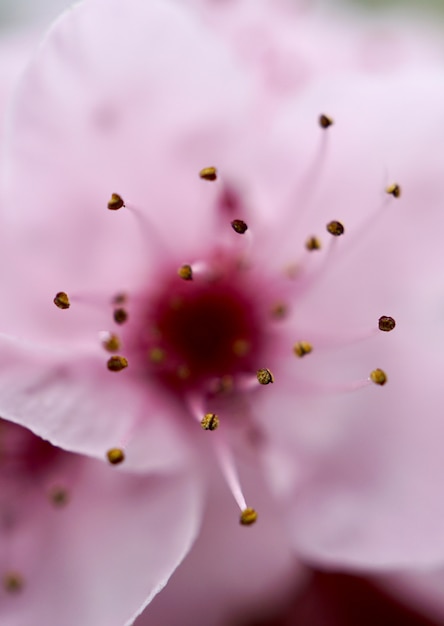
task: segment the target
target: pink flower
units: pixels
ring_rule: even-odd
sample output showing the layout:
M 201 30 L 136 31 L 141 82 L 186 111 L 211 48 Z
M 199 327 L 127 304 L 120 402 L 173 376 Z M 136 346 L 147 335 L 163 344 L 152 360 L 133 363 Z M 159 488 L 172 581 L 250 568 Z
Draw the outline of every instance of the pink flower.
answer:
M 439 492 L 444 466 L 440 443 L 440 350 L 431 351 L 424 336 L 434 342 L 441 326 L 435 312 L 443 185 L 440 181 L 442 71 L 423 68 L 364 72 L 361 66 L 313 64 L 314 71 L 280 89 L 242 56 L 223 29 L 218 37 L 200 12 L 175 2 L 92 0 L 74 9 L 53 28 L 28 71 L 15 103 L 5 170 L 5 207 L 13 274 L 6 262 L 1 269 L 5 300 L 2 312 L 3 332 L 27 338 L 25 343 L 2 338 L 0 413 L 70 451 L 117 462 L 125 469 L 172 475 L 175 488 L 168 495 L 173 524 L 157 530 L 157 540 L 165 546 L 201 520 L 198 510 L 183 505 L 180 476 L 189 476 L 203 503 L 219 469 L 232 493 L 232 519 L 238 541 L 249 542 L 249 532 L 237 524 L 236 501 L 244 524 L 260 519 L 251 532 L 260 534 L 264 506 L 275 514 L 289 553 L 335 567 L 388 567 L 437 563 L 444 559 Z M 267 481 L 272 494 L 260 508 L 249 497 Z M 158 576 L 157 565 L 147 560 L 149 575 Z M 333 44 L 327 45 L 322 58 L 333 58 Z M 282 572 L 290 566 L 283 557 L 275 567 Z M 184 541 L 176 552 L 177 560 L 184 554 Z M 214 528 L 214 541 L 225 528 Z

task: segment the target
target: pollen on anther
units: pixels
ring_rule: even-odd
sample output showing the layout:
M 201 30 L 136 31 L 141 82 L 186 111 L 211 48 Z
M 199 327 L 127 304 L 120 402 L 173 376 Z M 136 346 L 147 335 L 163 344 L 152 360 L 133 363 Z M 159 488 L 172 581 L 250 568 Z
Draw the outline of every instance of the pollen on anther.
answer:
M 128 314 L 126 310 L 124 308 L 118 307 L 120 308 L 115 309 L 113 313 L 113 317 L 115 322 L 118 324 L 122 324 L 126 322 L 128 318 Z
M 305 341 L 301 341 L 296 343 L 293 347 L 293 351 L 296 356 L 300 358 L 312 352 L 313 348 L 311 344 Z
M 238 339 L 233 342 L 232 349 L 234 354 L 238 357 L 245 357 L 250 351 L 251 346 L 249 342 L 249 341 L 242 339 Z
M 381 316 L 378 321 L 378 324 L 379 330 L 386 332 L 390 332 L 391 331 L 395 328 L 396 324 L 395 319 L 389 316 Z
M 107 362 L 107 366 L 110 371 L 114 372 L 118 372 L 128 367 L 128 362 L 126 358 L 121 356 L 112 356 Z
M 376 384 L 381 386 L 386 384 L 387 380 L 387 377 L 385 373 L 382 369 L 377 368 L 370 373 L 370 378 L 372 382 Z
M 272 373 L 269 369 L 263 368 L 265 369 L 259 369 L 257 372 L 257 378 L 258 382 L 262 385 L 267 385 L 271 383 L 274 383 L 274 377 Z
M 111 465 L 116 465 L 120 464 L 125 460 L 125 456 L 124 451 L 120 448 L 113 448 L 109 450 L 108 451 L 106 455 L 108 460 Z
M 282 319 L 286 316 L 287 312 L 287 306 L 284 304 L 279 302 L 274 305 L 271 310 L 271 313 L 274 319 Z
M 116 352 L 120 349 L 121 343 L 119 338 L 117 335 L 110 333 L 105 333 L 102 340 L 102 344 L 105 349 L 109 352 Z
M 318 250 L 321 248 L 321 244 L 320 240 L 316 237 L 315 236 L 311 236 L 306 240 L 305 245 L 306 249 L 310 251 Z
M 215 430 L 219 427 L 219 419 L 217 415 L 213 413 L 208 413 L 202 418 L 201 423 L 201 425 L 204 430 L 214 431 Z
M 68 296 L 65 292 L 58 292 L 55 297 L 53 301 L 56 306 L 61 309 L 68 309 L 70 306 L 70 302 Z
M 341 222 L 334 220 L 327 224 L 327 231 L 334 236 L 339 236 L 343 235 L 345 230 L 344 227 Z
M 114 192 L 111 196 L 110 200 L 108 202 L 107 206 L 109 210 L 118 210 L 125 206 L 124 202 L 122 198 L 119 194 L 115 193 Z
M 148 356 L 150 361 L 154 364 L 158 364 L 162 363 L 165 359 L 166 355 L 164 350 L 162 348 L 158 347 L 154 347 L 150 349 Z
M 192 280 L 193 276 L 192 269 L 190 265 L 182 265 L 178 270 L 178 276 L 184 280 L 188 281 Z
M 399 198 L 401 195 L 401 188 L 398 183 L 393 183 L 386 188 L 386 193 L 393 196 L 395 198 Z
M 241 513 L 240 520 L 240 524 L 246 526 L 252 525 L 253 524 L 257 521 L 258 515 L 256 511 L 252 508 L 245 508 Z
M 326 129 L 333 125 L 334 122 L 332 118 L 324 114 L 320 114 L 318 121 L 321 128 Z
M 245 234 L 245 233 L 248 229 L 247 225 L 244 221 L 239 219 L 236 219 L 231 222 L 231 225 L 234 231 L 239 234 Z
M 24 579 L 19 573 L 15 572 L 9 572 L 3 576 L 3 583 L 4 589 L 8 592 L 12 593 L 16 593 L 22 590 L 24 586 Z
M 206 167 L 200 170 L 199 175 L 201 179 L 209 181 L 215 181 L 217 178 L 217 170 L 215 167 L 211 166 L 212 167 Z

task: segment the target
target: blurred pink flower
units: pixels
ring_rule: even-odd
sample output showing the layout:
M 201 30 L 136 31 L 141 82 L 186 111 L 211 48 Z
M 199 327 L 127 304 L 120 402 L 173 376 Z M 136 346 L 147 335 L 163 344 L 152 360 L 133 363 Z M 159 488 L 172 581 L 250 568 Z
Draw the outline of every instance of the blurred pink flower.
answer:
M 197 500 L 193 482 L 186 476 L 140 476 L 122 473 L 115 474 L 101 462 L 60 450 L 20 426 L 0 420 L 0 574 L 2 583 L 0 617 L 2 624 L 22 626 L 37 624 L 68 626 L 78 622 L 86 626 L 130 624 L 150 597 L 159 591 L 183 557 L 194 538 Z M 178 529 L 170 509 L 172 497 L 185 512 Z M 159 542 L 159 529 L 168 535 L 168 543 Z
M 269 571 L 289 572 L 293 554 L 330 566 L 380 568 L 443 562 L 444 544 L 440 520 L 444 510 L 439 494 L 444 462 L 440 447 L 442 424 L 439 416 L 441 351 L 435 347 L 441 328 L 436 287 L 440 260 L 441 176 L 443 72 L 420 61 L 406 70 L 399 61 L 382 73 L 361 63 L 334 62 L 337 40 L 326 42 L 319 62 L 300 64 L 307 52 L 290 50 L 289 78 L 276 27 L 271 65 L 261 64 L 262 52 L 248 62 L 233 38 L 207 24 L 205 14 L 173 1 L 89 0 L 58 22 L 40 49 L 21 86 L 14 105 L 4 177 L 5 218 L 9 237 L 3 251 L 17 263 L 13 273 L 5 262 L 0 269 L 4 293 L 3 332 L 27 338 L 25 343 L 2 337 L 0 413 L 66 449 L 99 458 L 125 459 L 121 469 L 173 474 L 177 490 L 169 492 L 172 527 L 158 529 L 158 541 L 167 544 L 201 519 L 197 505 L 191 513 L 183 503 L 179 475 L 191 476 L 202 503 L 213 488 L 217 465 L 233 495 L 232 509 L 220 498 L 220 520 L 232 512 L 234 544 L 263 539 Z M 248 532 L 237 524 L 235 500 L 242 512 L 251 505 L 259 510 L 258 524 Z M 261 586 L 256 553 L 245 581 L 245 594 Z M 61 290 L 72 300 L 69 310 L 61 311 L 50 300 Z M 375 387 L 369 372 L 387 370 L 388 384 Z M 278 522 L 261 536 L 261 519 L 272 512 Z M 281 542 L 274 562 L 267 550 L 277 533 Z M 253 498 L 266 482 L 268 498 L 258 507 Z M 230 522 L 210 525 L 215 543 Z M 224 562 L 218 576 L 230 575 L 230 564 Z

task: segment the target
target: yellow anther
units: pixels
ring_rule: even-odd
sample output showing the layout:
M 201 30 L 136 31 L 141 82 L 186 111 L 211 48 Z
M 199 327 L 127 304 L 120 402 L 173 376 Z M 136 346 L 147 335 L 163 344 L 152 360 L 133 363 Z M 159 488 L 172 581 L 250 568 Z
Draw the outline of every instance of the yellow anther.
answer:
M 3 576 L 3 585 L 5 590 L 10 593 L 16 593 L 22 590 L 24 586 L 24 579 L 19 573 L 15 572 L 9 572 Z
M 301 358 L 302 357 L 312 352 L 313 348 L 311 344 L 305 341 L 301 341 L 296 343 L 293 347 L 293 351 L 295 355 Z
M 248 226 L 247 225 L 244 221 L 239 219 L 236 219 L 231 222 L 231 225 L 234 231 L 239 234 L 243 234 L 248 230 Z
M 253 524 L 257 521 L 258 515 L 256 511 L 254 509 L 250 508 L 245 508 L 241 513 L 240 520 L 240 524 L 246 526 L 252 525 Z
M 244 357 L 249 353 L 251 346 L 249 341 L 243 339 L 239 339 L 233 342 L 233 344 L 232 349 L 234 354 L 238 357 Z
M 182 265 L 178 270 L 178 276 L 184 280 L 188 281 L 192 280 L 193 276 L 193 274 L 192 269 L 190 265 Z
M 214 167 L 206 167 L 202 169 L 201 169 L 199 173 L 200 178 L 209 181 L 215 181 L 217 178 L 217 169 Z
M 326 129 L 330 127 L 334 122 L 332 118 L 324 114 L 321 114 L 318 119 L 321 128 Z
M 120 448 L 113 448 L 109 450 L 108 451 L 106 455 L 108 460 L 111 465 L 116 465 L 120 464 L 125 460 L 125 456 L 124 451 Z
M 204 430 L 214 431 L 215 430 L 219 427 L 219 419 L 217 415 L 213 413 L 208 413 L 202 418 L 201 423 L 201 425 Z
M 125 206 L 124 202 L 122 198 L 119 194 L 113 193 L 111 196 L 110 200 L 108 202 L 107 206 L 109 210 L 118 210 Z
M 382 369 L 377 368 L 370 373 L 370 378 L 372 382 L 376 384 L 381 386 L 385 385 L 387 381 L 387 377 L 385 373 Z
M 386 193 L 393 196 L 395 198 L 399 198 L 401 195 L 401 188 L 397 183 L 393 183 L 386 188 Z
M 343 235 L 345 230 L 344 227 L 341 222 L 334 220 L 327 224 L 327 231 L 334 236 L 339 236 Z
M 105 349 L 109 352 L 115 352 L 119 351 L 121 344 L 120 340 L 117 335 L 110 333 L 109 332 L 102 340 L 102 344 Z
M 305 245 L 306 249 L 310 251 L 317 250 L 321 249 L 321 244 L 320 240 L 316 237 L 315 236 L 311 236 L 306 240 Z
M 68 492 L 65 488 L 58 486 L 54 486 L 50 491 L 49 496 L 50 500 L 56 507 L 60 508 L 66 505 L 69 500 L 69 496 Z
M 392 331 L 395 328 L 396 324 L 394 318 L 387 316 L 381 316 L 378 321 L 378 326 L 381 331 L 388 332 Z
M 274 377 L 272 373 L 269 369 L 259 369 L 257 372 L 257 378 L 258 382 L 262 385 L 267 385 L 271 383 L 274 383 Z
M 128 318 L 128 314 L 126 310 L 123 308 L 118 308 L 114 310 L 113 315 L 114 320 L 118 325 L 122 324 L 126 322 Z
M 121 356 L 113 356 L 108 359 L 107 364 L 108 369 L 113 372 L 119 372 L 128 367 L 128 362 L 126 358 Z
M 55 297 L 53 301 L 56 306 L 61 309 L 68 309 L 70 306 L 70 302 L 68 296 L 65 292 L 58 292 Z
M 149 350 L 149 359 L 152 363 L 157 364 L 164 362 L 166 355 L 165 351 L 161 348 L 159 347 L 155 347 Z

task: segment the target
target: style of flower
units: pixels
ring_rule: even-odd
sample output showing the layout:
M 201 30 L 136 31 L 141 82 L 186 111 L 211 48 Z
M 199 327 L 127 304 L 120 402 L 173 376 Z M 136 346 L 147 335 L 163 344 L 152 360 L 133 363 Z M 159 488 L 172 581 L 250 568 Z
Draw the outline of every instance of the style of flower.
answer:
M 440 562 L 444 557 L 436 481 L 444 471 L 437 435 L 443 427 L 436 417 L 438 353 L 431 362 L 421 339 L 424 323 L 433 329 L 435 302 L 428 292 L 436 279 L 429 271 L 436 260 L 442 190 L 434 155 L 441 154 L 440 103 L 444 82 L 442 70 L 395 71 L 379 76 L 340 69 L 277 94 L 238 60 L 231 46 L 186 5 L 165 1 L 90 0 L 59 20 L 37 54 L 16 97 L 5 170 L 5 219 L 17 269 L 1 268 L 6 297 L 2 318 L 4 332 L 34 340 L 34 345 L 2 338 L 3 365 L 0 378 L 0 413 L 6 418 L 24 425 L 63 448 L 110 461 L 117 477 L 129 470 L 192 476 L 203 503 L 217 464 L 239 508 L 237 533 L 260 532 L 261 511 L 241 485 L 249 464 L 272 485 L 269 505 L 288 527 L 289 544 L 297 555 L 337 567 L 383 567 Z M 178 505 L 183 488 L 177 480 L 177 493 L 168 495 L 176 534 L 190 521 L 188 507 Z M 419 480 L 412 459 L 424 459 L 428 460 Z M 168 544 L 172 535 L 159 528 L 159 537 Z M 418 239 L 418 229 L 427 234 L 426 246 Z M 418 202 L 426 208 L 418 225 Z M 196 529 L 201 518 L 196 508 L 193 519 Z

